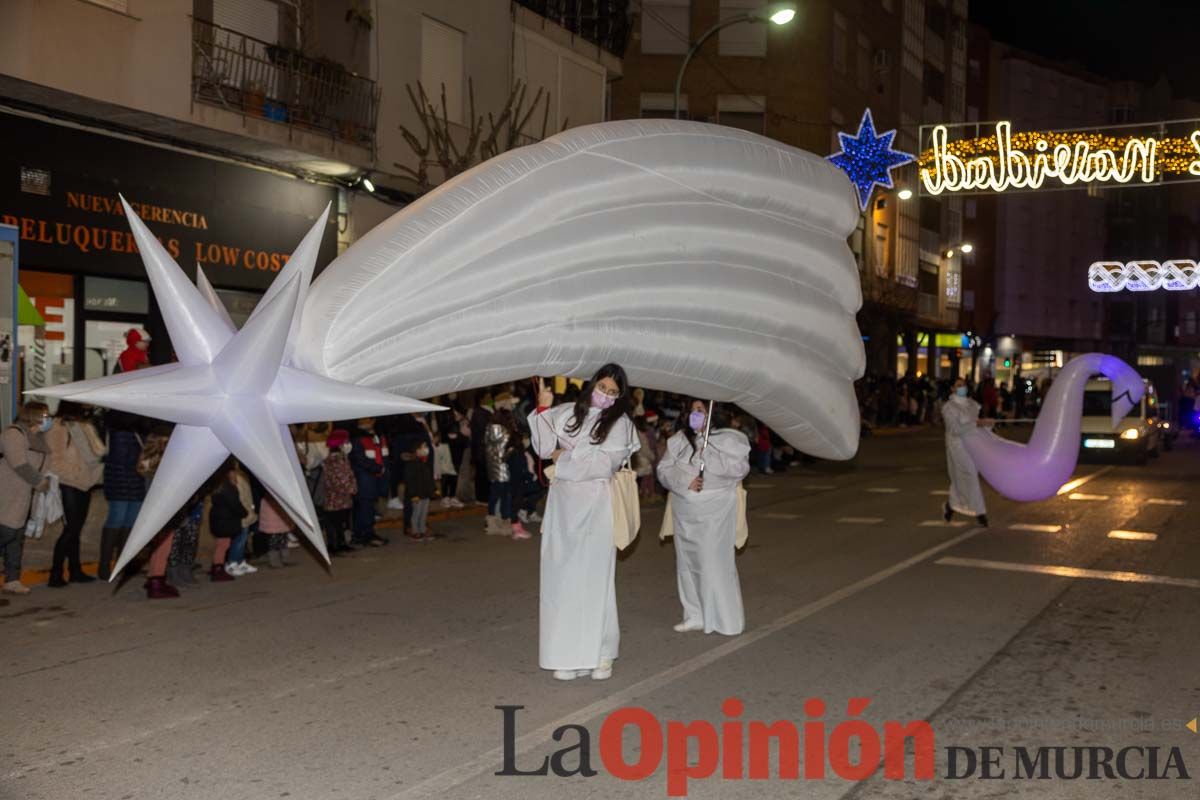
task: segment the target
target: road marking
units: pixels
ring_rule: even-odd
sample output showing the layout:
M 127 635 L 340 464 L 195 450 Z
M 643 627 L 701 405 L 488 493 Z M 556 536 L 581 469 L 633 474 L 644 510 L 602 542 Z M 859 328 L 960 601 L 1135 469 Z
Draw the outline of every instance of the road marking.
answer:
M 871 487 L 866 490 L 871 493 L 891 494 L 898 493 L 900 489 L 892 487 Z
M 833 485 L 823 484 L 806 484 L 801 487 L 802 489 L 809 490 L 831 490 L 837 487 Z
M 1016 523 L 1008 526 L 1010 530 L 1039 532 L 1050 533 L 1056 533 L 1062 530 L 1062 525 L 1033 524 L 1027 523 Z
M 1108 538 L 1139 541 L 1156 541 L 1158 537 L 1157 533 L 1125 530 L 1110 530 L 1108 534 Z
M 688 676 L 773 634 L 812 616 L 948 549 L 955 547 L 982 532 L 983 528 L 975 528 L 796 609 L 758 628 L 747 631 L 735 639 L 726 642 L 545 725 L 518 738 L 511 749 L 517 757 L 551 741 L 556 730 L 565 724 L 579 724 L 632 704 L 640 697 L 679 682 Z M 392 796 L 386 800 L 409 800 L 440 795 L 474 778 L 494 772 L 503 762 L 504 748 L 496 747 L 459 765 L 432 776 Z
M 1071 481 L 1063 485 L 1057 492 L 1058 495 L 1068 494 L 1088 482 L 1112 470 L 1114 466 L 1110 465 L 1102 468 L 1095 472 Z
M 925 527 L 962 527 L 968 523 L 964 520 L 956 520 L 946 521 L 942 519 L 921 521 L 918 526 Z
M 1148 504 L 1153 505 L 1176 506 L 1185 506 L 1187 501 L 1175 499 L 1151 498 L 1144 501 Z
M 1106 580 L 1120 582 L 1168 585 L 1200 589 L 1200 580 L 1130 572 L 1096 570 L 1061 566 L 1039 565 L 954 557 L 945 557 L 934 563 L 941 565 L 971 567 L 1042 574 L 1065 577 Z
M 949 496 L 950 492 L 949 490 L 932 490 L 929 495 L 938 496 Z
M 1078 501 L 1106 501 L 1110 499 L 1110 495 L 1090 494 L 1074 492 L 1068 495 L 1068 499 Z
M 838 523 L 849 524 L 876 524 L 884 521 L 884 518 L 876 517 L 858 517 L 843 517 L 836 520 Z
M 754 483 L 752 484 L 745 484 L 745 489 L 768 489 L 773 488 L 775 484 L 771 483 Z
M 772 512 L 766 513 L 763 516 L 768 519 L 791 520 L 800 519 L 802 515 L 793 513 Z

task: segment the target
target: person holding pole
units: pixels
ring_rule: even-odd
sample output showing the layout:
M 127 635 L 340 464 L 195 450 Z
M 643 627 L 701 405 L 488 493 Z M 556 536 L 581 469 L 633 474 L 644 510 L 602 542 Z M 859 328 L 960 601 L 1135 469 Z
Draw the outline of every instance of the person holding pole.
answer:
M 744 630 L 745 620 L 735 555 L 745 507 L 739 501 L 740 484 L 749 472 L 750 442 L 742 432 L 734 429 L 712 430 L 713 402 L 692 401 L 684 428 L 671 438 L 657 469 L 658 479 L 671 492 L 664 528 L 664 538 L 668 525 L 675 540 L 678 590 L 683 610 L 683 621 L 673 627 L 676 632 L 701 631 L 736 636 Z
M 586 385 L 577 402 L 550 408 L 554 401 L 553 391 L 538 378 L 538 407 L 528 417 L 532 447 L 541 458 L 553 458 L 554 466 L 541 534 L 539 629 L 539 666 L 552 671 L 555 679 L 569 680 L 590 675 L 595 681 L 610 678 L 620 643 L 615 588 L 616 546 L 614 540 L 613 505 L 611 482 L 615 474 L 640 445 L 629 416 L 630 392 L 624 369 L 614 363 L 601 367 Z

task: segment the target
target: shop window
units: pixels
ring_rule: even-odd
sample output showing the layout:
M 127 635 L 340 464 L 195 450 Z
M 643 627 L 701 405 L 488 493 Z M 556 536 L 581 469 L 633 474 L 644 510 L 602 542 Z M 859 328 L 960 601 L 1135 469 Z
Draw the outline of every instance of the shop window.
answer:
M 641 18 L 641 53 L 646 54 L 685 54 L 690 44 L 690 0 L 643 0 Z
M 74 380 L 75 344 L 75 317 L 74 280 L 71 276 L 27 270 L 20 270 L 19 284 L 36 314 L 26 315 L 29 321 L 18 326 L 18 373 L 20 377 L 19 389 L 23 391 L 51 387 Z

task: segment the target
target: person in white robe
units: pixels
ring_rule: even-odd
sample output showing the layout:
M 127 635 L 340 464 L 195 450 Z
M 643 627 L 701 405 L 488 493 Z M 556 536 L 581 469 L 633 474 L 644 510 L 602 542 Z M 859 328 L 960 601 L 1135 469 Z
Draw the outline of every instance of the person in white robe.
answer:
M 703 434 L 707 416 L 707 404 L 697 399 L 692 404 L 685 429 L 673 435 L 657 470 L 659 480 L 671 493 L 672 524 L 676 553 L 678 591 L 683 610 L 683 620 L 673 628 L 678 632 L 700 631 L 730 635 L 739 635 L 745 628 L 744 610 L 735 559 L 738 512 L 737 487 L 749 472 L 750 442 L 742 432 L 734 429 L 710 430 L 709 442 L 704 447 Z M 700 475 L 701 460 L 705 471 Z
M 945 428 L 947 465 L 950 481 L 949 501 L 943 505 L 943 517 L 948 523 L 955 513 L 975 517 L 980 525 L 987 526 L 986 508 L 977 468 L 964 443 L 964 438 L 978 427 L 994 424 L 993 420 L 979 419 L 981 405 L 969 397 L 966 383 L 962 378 L 955 382 L 953 393 L 943 406 L 942 413 Z
M 578 402 L 549 408 L 555 396 L 539 379 L 539 407 L 528 417 L 532 445 L 541 458 L 553 458 L 555 464 L 541 532 L 539 627 L 539 665 L 563 681 L 589 675 L 598 681 L 609 678 L 620 647 L 615 584 L 616 548 L 614 541 L 611 486 L 613 476 L 639 447 L 639 440 L 629 417 L 630 393 L 624 370 L 616 364 L 604 365 L 585 386 Z

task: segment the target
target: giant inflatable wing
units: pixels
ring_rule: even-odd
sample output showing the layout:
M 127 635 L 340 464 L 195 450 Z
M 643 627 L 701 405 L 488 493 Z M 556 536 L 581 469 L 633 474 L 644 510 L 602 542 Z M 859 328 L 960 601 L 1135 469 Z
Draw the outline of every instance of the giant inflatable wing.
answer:
M 334 261 L 312 285 L 304 307 L 294 357 L 299 367 L 343 381 L 420 398 L 543 374 L 586 377 L 609 360 L 625 366 L 632 384 L 736 403 L 804 452 L 832 459 L 849 459 L 857 450 L 860 420 L 852 384 L 863 372 L 863 345 L 854 317 L 862 301 L 857 270 L 846 240 L 859 218 L 853 190 L 845 175 L 824 159 L 757 135 L 726 127 L 679 121 L 637 120 L 580 127 L 490 160 L 442 185 L 375 228 Z

